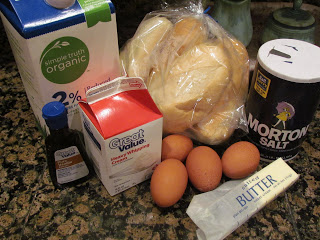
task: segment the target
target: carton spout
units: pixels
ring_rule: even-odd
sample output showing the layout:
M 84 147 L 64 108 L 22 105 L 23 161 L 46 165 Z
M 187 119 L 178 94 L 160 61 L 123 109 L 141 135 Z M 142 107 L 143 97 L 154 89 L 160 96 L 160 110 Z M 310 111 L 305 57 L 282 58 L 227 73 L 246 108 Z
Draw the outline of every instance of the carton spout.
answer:
M 55 8 L 60 9 L 65 9 L 71 7 L 75 2 L 75 0 L 44 0 L 47 4 Z

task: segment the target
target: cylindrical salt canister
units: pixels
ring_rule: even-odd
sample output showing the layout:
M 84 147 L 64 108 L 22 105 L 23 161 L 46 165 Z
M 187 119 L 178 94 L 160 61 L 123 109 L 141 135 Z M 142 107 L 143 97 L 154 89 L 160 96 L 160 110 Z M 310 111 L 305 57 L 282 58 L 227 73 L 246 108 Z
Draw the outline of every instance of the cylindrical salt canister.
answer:
M 290 160 L 296 157 L 299 152 L 302 142 L 305 140 L 309 126 L 318 107 L 320 99 L 320 47 L 300 40 L 288 39 L 276 39 L 265 43 L 260 47 L 257 57 L 257 62 L 253 76 L 246 105 L 246 110 L 249 130 L 248 139 L 257 146 L 261 154 L 261 160 L 268 161 L 273 161 L 280 157 L 286 161 Z

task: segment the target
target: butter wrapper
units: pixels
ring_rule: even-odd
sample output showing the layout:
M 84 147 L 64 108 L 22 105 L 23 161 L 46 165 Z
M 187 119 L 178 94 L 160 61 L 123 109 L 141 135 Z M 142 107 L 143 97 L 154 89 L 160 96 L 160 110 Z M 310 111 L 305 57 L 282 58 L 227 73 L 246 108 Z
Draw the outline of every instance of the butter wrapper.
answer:
M 300 177 L 286 162 L 279 158 L 258 172 L 244 180 L 229 181 L 223 184 L 213 191 L 197 195 L 193 198 L 187 210 L 187 214 L 199 228 L 197 232 L 198 239 L 207 239 L 214 240 L 223 239 L 244 223 L 253 215 L 273 200 L 280 194 L 290 187 Z

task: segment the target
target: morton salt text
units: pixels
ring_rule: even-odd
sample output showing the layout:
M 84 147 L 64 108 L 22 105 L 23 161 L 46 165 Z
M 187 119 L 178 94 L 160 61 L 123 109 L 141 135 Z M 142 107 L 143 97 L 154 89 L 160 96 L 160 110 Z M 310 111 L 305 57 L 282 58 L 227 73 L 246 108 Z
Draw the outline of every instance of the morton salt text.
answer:
M 119 148 L 119 149 L 121 152 L 137 146 L 144 143 L 145 142 L 144 137 L 144 131 L 145 130 L 141 129 L 139 131 L 131 135 L 124 137 L 120 139 L 119 138 L 115 138 L 109 143 L 109 147 L 112 149 Z
M 259 143 L 264 146 L 275 149 L 285 149 L 289 143 L 301 138 L 306 135 L 309 125 L 306 126 L 301 129 L 289 130 L 281 130 L 273 128 L 270 128 L 266 125 L 258 122 L 260 121 L 256 119 L 253 120 L 253 117 L 251 113 L 249 113 L 248 120 L 248 124 L 251 129 L 256 132 L 261 136 Z

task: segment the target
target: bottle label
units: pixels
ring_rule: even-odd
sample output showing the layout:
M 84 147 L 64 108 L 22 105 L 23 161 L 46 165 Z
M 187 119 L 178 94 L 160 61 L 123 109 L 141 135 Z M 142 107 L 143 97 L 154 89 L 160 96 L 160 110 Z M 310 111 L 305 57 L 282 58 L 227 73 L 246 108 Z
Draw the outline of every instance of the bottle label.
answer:
M 84 177 L 88 175 L 89 174 L 89 170 L 86 165 L 77 147 L 76 146 L 72 146 L 67 148 L 56 151 L 54 155 L 55 157 L 55 162 L 57 181 L 60 184 L 62 184 L 74 181 Z
M 258 147 L 262 160 L 269 162 L 275 161 L 276 159 L 281 158 L 286 161 L 295 158 L 301 149 L 301 145 L 307 136 L 308 129 L 313 117 L 319 103 L 320 83 L 302 83 L 285 80 L 274 75 L 269 72 L 258 62 L 256 66 L 251 87 L 249 93 L 246 108 L 249 132 L 248 139 Z

